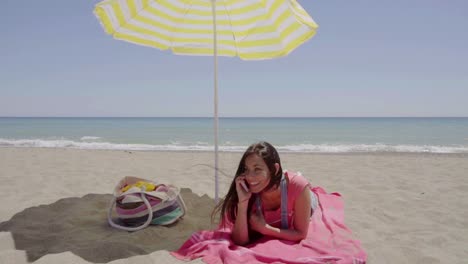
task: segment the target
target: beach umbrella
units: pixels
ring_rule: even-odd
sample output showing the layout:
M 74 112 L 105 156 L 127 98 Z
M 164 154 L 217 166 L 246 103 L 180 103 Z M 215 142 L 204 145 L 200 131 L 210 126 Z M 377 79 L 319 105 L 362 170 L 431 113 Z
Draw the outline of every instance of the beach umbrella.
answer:
M 285 56 L 306 41 L 315 35 L 318 26 L 296 0 L 104 0 L 95 6 L 94 12 L 106 32 L 115 38 L 137 44 L 156 48 L 163 50 L 172 50 L 174 54 L 189 55 L 207 55 L 214 56 L 214 133 L 215 173 L 215 200 L 218 201 L 218 99 L 217 56 L 224 56 L 238 57 L 244 60 L 255 60 L 270 59 Z

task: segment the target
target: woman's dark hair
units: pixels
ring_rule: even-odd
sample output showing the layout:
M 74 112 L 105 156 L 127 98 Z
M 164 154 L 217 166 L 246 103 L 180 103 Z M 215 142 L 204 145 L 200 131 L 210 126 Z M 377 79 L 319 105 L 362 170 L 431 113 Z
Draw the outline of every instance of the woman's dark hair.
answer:
M 271 179 L 269 185 L 264 189 L 268 189 L 279 186 L 283 172 L 282 169 L 279 155 L 276 149 L 269 143 L 264 141 L 260 141 L 249 146 L 243 155 L 239 163 L 235 177 L 232 182 L 228 192 L 225 197 L 214 209 L 212 213 L 212 221 L 219 211 L 221 223 L 224 225 L 226 220 L 232 223 L 234 223 L 236 216 L 237 205 L 239 201 L 238 195 L 237 195 L 235 179 L 245 172 L 245 162 L 246 158 L 253 154 L 255 154 L 262 158 L 266 164 L 270 172 Z M 254 195 L 252 195 L 248 207 L 248 216 L 250 216 L 250 211 L 255 199 L 253 199 Z M 276 171 L 275 163 L 279 163 L 279 169 Z

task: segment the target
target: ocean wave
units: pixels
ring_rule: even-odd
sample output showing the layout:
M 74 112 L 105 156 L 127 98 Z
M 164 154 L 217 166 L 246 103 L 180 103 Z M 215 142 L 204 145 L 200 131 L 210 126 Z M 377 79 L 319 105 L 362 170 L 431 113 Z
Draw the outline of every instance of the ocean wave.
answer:
M 84 136 L 80 138 L 80 140 L 85 141 L 92 141 L 101 139 L 101 137 L 91 136 Z
M 31 139 L 6 139 L 0 138 L 0 147 L 20 147 L 43 148 L 60 148 L 113 150 L 131 150 L 154 151 L 213 151 L 214 147 L 203 142 L 199 142 L 192 144 L 180 144 L 180 142 L 173 142 L 170 144 L 161 145 L 141 144 L 128 144 L 104 142 L 86 142 L 63 139 L 57 140 Z M 378 144 L 299 144 L 295 145 L 277 145 L 277 149 L 281 152 L 312 153 L 362 153 L 377 152 L 410 153 L 468 153 L 468 146 L 447 146 L 425 145 L 400 145 Z M 228 144 L 219 145 L 219 151 L 232 152 L 243 152 L 248 146 L 234 145 Z
M 376 143 L 378 144 L 351 144 L 345 145 L 323 144 L 314 145 L 310 144 L 305 144 L 281 146 L 277 147 L 279 151 L 292 152 L 331 153 L 345 153 L 374 152 L 384 152 L 407 153 L 468 153 L 468 146 L 448 146 L 426 145 L 396 145 L 382 144 Z

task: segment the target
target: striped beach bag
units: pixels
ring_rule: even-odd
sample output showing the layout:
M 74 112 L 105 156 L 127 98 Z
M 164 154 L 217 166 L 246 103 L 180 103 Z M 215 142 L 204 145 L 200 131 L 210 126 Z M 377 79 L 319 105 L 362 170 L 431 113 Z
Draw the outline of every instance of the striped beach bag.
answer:
M 161 184 L 145 179 L 130 176 L 126 176 L 118 183 L 114 190 L 114 195 L 108 213 L 108 223 L 115 228 L 128 231 L 135 231 L 140 230 L 150 225 L 169 225 L 175 222 L 184 216 L 186 212 L 186 206 L 180 194 L 180 189 L 175 186 L 168 184 Z M 117 215 L 117 222 L 112 218 L 114 207 Z

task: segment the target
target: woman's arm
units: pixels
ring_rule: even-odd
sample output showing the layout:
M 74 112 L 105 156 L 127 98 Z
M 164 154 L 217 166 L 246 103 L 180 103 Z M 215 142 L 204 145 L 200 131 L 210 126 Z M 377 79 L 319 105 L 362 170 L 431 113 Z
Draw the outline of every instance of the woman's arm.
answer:
M 241 186 L 241 182 L 245 181 L 245 177 L 238 177 L 235 179 L 236 185 L 236 189 L 239 199 L 239 201 L 237 205 L 236 218 L 231 236 L 234 243 L 238 245 L 246 245 L 249 241 L 248 222 L 247 218 L 248 214 L 247 210 L 248 210 L 249 199 L 250 199 L 253 193 L 249 192 L 242 187 Z
M 248 204 L 248 200 L 243 202 L 238 203 L 236 219 L 235 221 L 233 230 L 231 236 L 234 243 L 238 245 L 244 245 L 248 243 L 249 241 L 248 227 L 247 214 Z
M 306 238 L 308 231 L 311 212 L 311 204 L 310 191 L 308 187 L 306 187 L 297 198 L 294 205 L 295 214 L 294 217 L 294 229 L 282 229 L 273 227 L 267 224 L 266 223 L 262 215 L 252 215 L 250 223 L 251 223 L 253 229 L 258 231 L 264 235 L 276 237 L 282 239 L 293 241 L 299 241 Z

